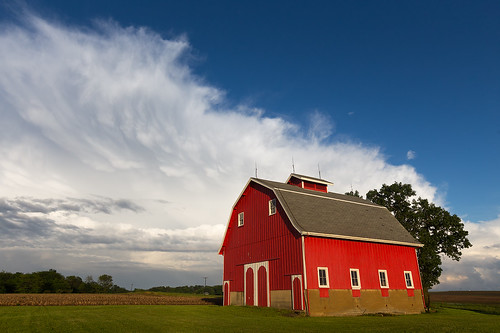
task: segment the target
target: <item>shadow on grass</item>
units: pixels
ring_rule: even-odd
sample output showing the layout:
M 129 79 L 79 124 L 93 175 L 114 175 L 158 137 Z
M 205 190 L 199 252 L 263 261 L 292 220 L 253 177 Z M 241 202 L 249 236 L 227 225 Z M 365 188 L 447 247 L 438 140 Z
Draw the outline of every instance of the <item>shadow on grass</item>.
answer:
M 494 315 L 500 315 L 500 304 L 481 304 L 459 303 L 446 303 L 436 303 L 436 309 L 439 310 L 439 308 L 449 308 L 454 309 L 465 310 L 479 313 L 483 314 Z
M 223 297 L 221 296 L 219 297 L 214 297 L 206 298 L 202 298 L 202 300 L 213 305 L 217 305 L 222 306 L 223 304 Z

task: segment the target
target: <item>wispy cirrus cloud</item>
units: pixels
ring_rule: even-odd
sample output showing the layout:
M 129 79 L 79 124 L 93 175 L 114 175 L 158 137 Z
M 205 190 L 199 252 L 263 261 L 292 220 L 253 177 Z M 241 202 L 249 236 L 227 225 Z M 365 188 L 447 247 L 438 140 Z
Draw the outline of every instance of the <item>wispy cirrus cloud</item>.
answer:
M 417 156 L 415 151 L 411 150 L 409 150 L 406 155 L 408 160 L 412 160 L 416 158 L 416 156 Z

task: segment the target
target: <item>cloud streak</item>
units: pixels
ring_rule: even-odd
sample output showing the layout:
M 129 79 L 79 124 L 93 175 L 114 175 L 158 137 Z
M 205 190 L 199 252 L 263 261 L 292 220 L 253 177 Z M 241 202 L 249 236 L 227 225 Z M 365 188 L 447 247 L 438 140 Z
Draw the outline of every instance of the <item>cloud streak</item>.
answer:
M 407 153 L 407 158 L 408 160 L 412 160 L 416 158 L 416 152 L 412 150 L 409 150 Z
M 362 193 L 395 181 L 411 183 L 421 196 L 437 201 L 436 188 L 408 165 L 390 165 L 378 148 L 356 142 L 333 141 L 334 120 L 318 112 L 312 113 L 310 124 L 298 125 L 277 117 L 269 117 L 264 110 L 225 99 L 224 91 L 209 84 L 193 73 L 189 63 L 191 46 L 185 38 L 167 39 L 146 28 L 122 27 L 111 21 L 97 21 L 93 27 L 78 28 L 51 22 L 32 14 L 24 14 L 21 24 L 3 22 L 0 31 L 0 104 L 2 129 L 0 137 L 0 226 L 2 233 L 1 269 L 28 271 L 53 267 L 63 272 L 98 275 L 105 272 L 118 274 L 116 281 L 125 285 L 146 272 L 155 272 L 145 281 L 153 285 L 163 283 L 166 274 L 172 283 L 197 283 L 198 276 L 209 276 L 214 284 L 220 282 L 222 261 L 216 253 L 231 206 L 258 163 L 259 177 L 284 181 L 291 171 L 291 156 L 299 173 L 316 175 L 319 162 L 323 177 L 336 183 L 331 190 L 342 193 L 354 188 Z

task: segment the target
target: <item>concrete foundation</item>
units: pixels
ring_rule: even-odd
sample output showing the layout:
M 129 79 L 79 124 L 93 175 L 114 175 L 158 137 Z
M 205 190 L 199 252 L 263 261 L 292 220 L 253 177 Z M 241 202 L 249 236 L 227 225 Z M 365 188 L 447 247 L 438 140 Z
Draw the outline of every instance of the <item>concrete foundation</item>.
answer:
M 242 292 L 230 292 L 230 305 L 234 305 L 241 306 L 245 305 L 244 302 L 244 293 Z
M 291 309 L 292 307 L 292 297 L 291 290 L 274 290 L 270 292 L 270 299 L 271 307 L 286 309 Z
M 315 289 L 313 290 L 308 290 L 309 310 L 311 316 L 351 316 L 378 313 L 407 314 L 416 314 L 424 311 L 424 307 L 422 299 L 422 294 L 420 290 L 414 290 L 414 296 L 408 296 L 407 290 L 388 290 L 389 297 L 383 297 L 380 290 L 360 290 L 360 297 L 353 297 L 353 290 L 328 290 L 328 297 L 320 297 L 319 290 Z M 292 309 L 292 297 L 291 290 L 272 290 L 270 293 L 270 306 L 275 308 Z M 243 292 L 230 292 L 230 304 L 241 306 L 245 305 Z
M 421 290 L 414 290 L 414 296 L 409 297 L 406 290 L 389 290 L 389 297 L 381 297 L 381 290 L 361 290 L 359 297 L 352 297 L 352 290 L 329 290 L 329 297 L 320 297 L 319 290 L 309 290 L 309 308 L 311 316 L 349 316 L 376 313 L 413 314 L 424 312 Z

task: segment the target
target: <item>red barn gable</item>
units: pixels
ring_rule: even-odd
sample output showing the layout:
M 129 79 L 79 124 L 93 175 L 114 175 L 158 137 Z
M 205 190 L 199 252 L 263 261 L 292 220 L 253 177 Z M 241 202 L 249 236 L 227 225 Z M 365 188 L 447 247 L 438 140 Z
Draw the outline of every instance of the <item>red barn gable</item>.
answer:
M 415 248 L 423 246 L 411 236 L 386 208 L 356 197 L 327 192 L 327 186 L 333 184 L 324 180 L 295 174 L 291 174 L 286 183 L 251 178 L 234 205 L 219 254 L 224 255 L 224 305 L 254 305 L 303 310 L 312 315 L 348 315 L 383 312 L 400 313 L 418 313 L 424 310 L 421 284 Z

